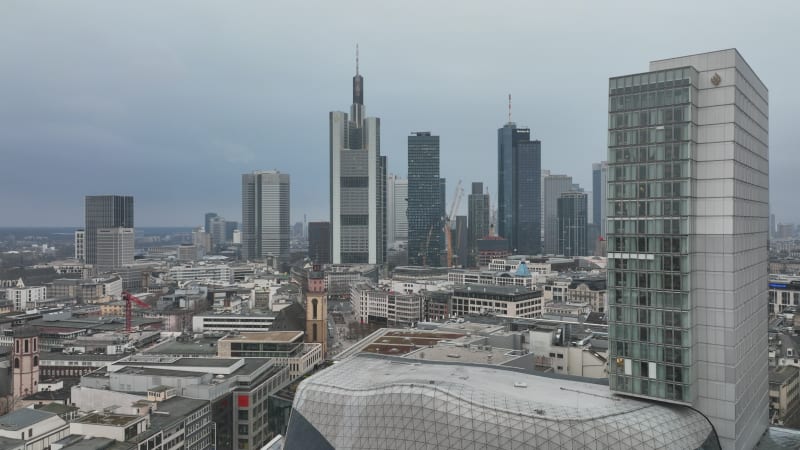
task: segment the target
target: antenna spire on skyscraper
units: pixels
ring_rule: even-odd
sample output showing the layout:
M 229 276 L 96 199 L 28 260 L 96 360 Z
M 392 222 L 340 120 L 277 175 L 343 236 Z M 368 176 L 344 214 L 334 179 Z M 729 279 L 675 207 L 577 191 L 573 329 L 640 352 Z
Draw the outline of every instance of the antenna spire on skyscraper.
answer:
M 360 74 L 359 73 L 359 47 L 357 42 L 356 47 L 356 75 Z
M 511 95 L 509 92 L 508 97 L 508 122 L 511 123 L 512 121 L 512 110 Z

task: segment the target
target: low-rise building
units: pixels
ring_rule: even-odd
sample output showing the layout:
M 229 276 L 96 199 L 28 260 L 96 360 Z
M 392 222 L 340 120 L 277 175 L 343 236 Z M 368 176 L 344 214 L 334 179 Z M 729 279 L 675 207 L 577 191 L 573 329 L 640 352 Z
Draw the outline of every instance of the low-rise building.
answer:
M 209 281 L 227 283 L 234 283 L 234 273 L 231 267 L 225 264 L 208 264 L 200 263 L 198 264 L 184 264 L 172 267 L 168 270 L 167 277 L 171 280 L 178 282 L 183 282 L 196 280 L 203 281 Z
M 57 441 L 69 435 L 69 425 L 56 414 L 31 408 L 22 408 L 0 417 L 0 438 L 19 439 L 24 442 L 24 450 L 43 450 L 48 448 Z
M 323 361 L 322 344 L 318 343 L 304 343 L 304 331 L 272 331 L 270 332 L 251 332 L 230 334 L 220 339 L 217 344 L 218 356 L 228 358 L 248 357 L 269 358 L 280 364 L 288 367 L 291 379 L 296 379 L 310 372 Z
M 350 298 L 354 316 L 363 323 L 376 322 L 385 322 L 392 325 L 403 324 L 409 325 L 420 320 L 424 317 L 424 296 L 417 294 L 408 294 L 380 289 L 372 281 L 365 280 L 352 284 Z
M 790 426 L 795 428 L 800 420 L 798 416 L 800 412 L 800 368 L 792 366 L 782 366 L 777 368 L 771 367 L 769 371 L 770 420 L 773 425 Z
M 789 307 L 800 308 L 800 276 L 781 275 L 777 274 L 771 274 L 769 278 L 769 289 L 768 293 L 769 305 L 769 310 L 770 314 L 780 314 L 785 309 Z
M 208 314 L 204 315 L 196 315 L 192 317 L 192 328 L 195 333 L 203 333 L 209 331 L 213 331 L 230 332 L 234 331 L 245 332 L 264 332 L 269 331 L 271 326 L 275 319 L 275 315 L 269 314 L 251 314 L 245 315 L 223 314 Z
M 593 311 L 598 312 L 606 312 L 608 303 L 606 286 L 607 282 L 605 275 L 601 276 L 587 277 L 577 277 L 572 279 L 566 290 L 565 301 L 573 303 L 585 303 L 590 305 Z
M 456 287 L 451 298 L 452 308 L 452 314 L 456 316 L 479 315 L 500 315 L 510 317 L 516 317 L 531 318 L 541 316 L 543 309 L 543 294 L 541 290 L 533 290 L 520 287 L 510 286 L 466 285 Z
M 20 279 L 15 287 L 7 288 L 5 291 L 5 299 L 9 301 L 13 302 L 13 309 L 17 311 L 25 311 L 29 309 L 36 309 L 47 297 L 47 288 L 43 286 L 26 286 Z

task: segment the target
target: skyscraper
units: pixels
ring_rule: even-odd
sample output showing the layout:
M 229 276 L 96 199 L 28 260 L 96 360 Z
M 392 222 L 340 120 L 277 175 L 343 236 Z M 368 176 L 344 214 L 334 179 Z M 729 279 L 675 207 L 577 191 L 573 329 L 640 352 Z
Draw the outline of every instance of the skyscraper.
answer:
M 530 141 L 530 128 L 517 128 L 516 123 L 510 122 L 498 130 L 498 233 L 508 240 L 512 252 L 523 254 L 540 254 L 541 248 L 541 142 L 537 140 Z
M 133 196 L 104 195 L 100 196 L 85 196 L 85 258 L 87 264 L 97 265 L 97 237 L 99 229 L 110 228 L 126 228 L 133 229 L 134 223 Z
M 210 212 L 205 214 L 204 229 L 205 232 L 210 234 L 211 232 L 211 223 L 212 219 L 217 218 L 219 214 L 212 212 Z
M 387 183 L 387 243 L 391 244 L 395 242 L 408 240 L 408 219 L 407 215 L 408 199 L 408 180 L 395 175 L 389 175 Z
M 724 448 L 752 449 L 768 425 L 767 298 L 768 176 L 768 90 L 736 49 L 650 62 L 650 72 L 609 79 L 609 104 L 608 195 L 609 199 L 608 262 L 610 386 L 614 391 L 692 405 L 711 420 Z
M 96 230 L 96 267 L 99 272 L 109 271 L 133 264 L 134 258 L 134 247 L 135 237 L 133 228 L 111 227 L 113 228 L 100 228 Z
M 442 196 L 442 180 L 439 175 L 440 155 L 440 141 L 439 136 L 434 136 L 429 132 L 414 132 L 408 139 L 408 264 L 420 266 L 424 265 L 435 266 L 441 265 L 443 252 L 443 243 L 442 234 L 444 203 Z
M 332 259 L 334 264 L 354 263 L 382 264 L 385 258 L 387 241 L 386 236 L 386 177 L 387 159 L 380 154 L 380 118 L 365 117 L 363 78 L 358 72 L 358 56 L 356 62 L 356 74 L 353 78 L 353 100 L 349 117 L 347 113 L 338 111 L 330 112 L 330 213 L 332 232 Z
M 563 193 L 568 192 L 573 189 L 572 177 L 565 175 L 553 174 L 545 177 L 543 185 L 544 187 L 543 203 L 544 219 L 544 253 L 549 254 L 555 254 L 559 252 L 558 215 L 557 206 L 558 200 Z
M 288 262 L 290 234 L 290 178 L 288 174 L 275 171 L 258 171 L 242 175 L 242 257 L 246 260 L 267 260 L 277 267 L 281 264 Z
M 309 222 L 308 227 L 308 256 L 312 263 L 321 264 L 328 264 L 331 262 L 330 257 L 330 222 Z
M 471 193 L 468 197 L 468 236 L 469 258 L 468 264 L 473 267 L 478 266 L 478 250 L 477 241 L 481 239 L 489 234 L 490 218 L 490 202 L 489 195 L 483 192 L 483 183 L 473 181 Z
M 601 236 L 605 236 L 606 230 L 605 230 L 607 214 L 607 185 L 608 165 L 606 161 L 592 164 L 592 182 L 593 196 L 592 200 L 593 204 L 592 218 L 592 222 L 598 229 Z
M 567 257 L 580 256 L 585 256 L 589 254 L 587 250 L 587 194 L 582 192 L 574 191 L 570 191 L 561 194 L 557 202 L 558 232 L 558 253 Z

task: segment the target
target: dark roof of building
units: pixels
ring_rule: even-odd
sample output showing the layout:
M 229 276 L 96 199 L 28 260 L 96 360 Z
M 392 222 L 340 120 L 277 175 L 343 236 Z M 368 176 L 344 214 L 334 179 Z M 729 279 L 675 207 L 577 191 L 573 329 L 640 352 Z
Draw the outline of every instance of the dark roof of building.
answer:
M 605 277 L 597 277 L 595 278 L 574 278 L 570 284 L 568 289 L 574 289 L 583 284 L 587 285 L 588 288 L 593 291 L 601 291 L 607 289 L 607 281 Z
M 585 320 L 585 323 L 592 324 L 596 324 L 607 325 L 607 317 L 605 313 L 597 312 L 592 311 L 588 314 Z
M 71 395 L 69 389 L 58 389 L 60 390 L 43 391 L 37 392 L 30 395 L 24 397 L 24 400 L 48 400 L 52 401 L 65 400 L 69 399 Z
M 9 438 L 0 436 L 0 450 L 4 450 L 23 449 L 25 446 L 25 441 L 23 440 Z
M 800 368 L 792 366 L 783 366 L 778 368 L 770 367 L 769 370 L 769 383 L 781 385 L 793 377 L 797 377 L 799 372 L 800 372 Z
M 39 336 L 39 330 L 33 327 L 29 326 L 22 326 L 24 327 L 13 328 L 13 337 L 18 338 L 35 337 Z
M 467 284 L 462 286 L 456 286 L 454 289 L 454 295 L 479 294 L 497 295 L 510 297 L 523 296 L 530 297 L 533 293 L 532 297 L 543 296 L 542 292 L 538 290 L 533 290 L 520 286 L 507 286 L 493 285 L 471 284 Z
M 69 354 L 58 352 L 40 352 L 40 360 L 55 360 L 78 361 L 99 361 L 103 362 L 120 360 L 126 356 L 124 355 L 92 354 Z
M 800 448 L 800 430 L 776 427 L 770 427 L 762 436 L 756 445 L 755 450 L 783 450 L 796 449 Z
M 279 312 L 269 329 L 272 331 L 304 331 L 306 324 L 306 312 L 304 307 L 298 302 L 293 302 L 293 303 L 279 311 Z
M 54 403 L 38 404 L 34 405 L 35 409 L 60 415 L 61 414 L 65 414 L 73 411 L 77 411 L 80 409 L 78 407 L 55 402 Z

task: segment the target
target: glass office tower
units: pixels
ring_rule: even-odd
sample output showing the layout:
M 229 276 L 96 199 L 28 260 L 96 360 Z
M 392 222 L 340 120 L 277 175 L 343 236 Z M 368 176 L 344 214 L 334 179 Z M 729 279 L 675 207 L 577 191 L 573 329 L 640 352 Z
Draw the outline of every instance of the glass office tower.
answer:
M 722 51 L 652 62 L 649 72 L 609 79 L 608 205 L 609 373 L 611 387 L 614 391 L 692 405 L 709 417 L 719 435 L 723 448 L 752 448 L 768 424 L 767 326 L 768 142 L 768 91 L 736 49 Z
M 408 139 L 408 264 L 420 266 L 424 265 L 433 266 L 440 266 L 442 257 L 442 232 L 444 204 L 442 180 L 440 176 L 440 155 L 439 136 L 434 136 L 429 132 L 414 132 Z
M 531 141 L 529 128 L 517 128 L 516 123 L 510 122 L 498 130 L 498 234 L 507 239 L 513 253 L 533 255 L 541 253 L 541 142 L 537 140 Z

